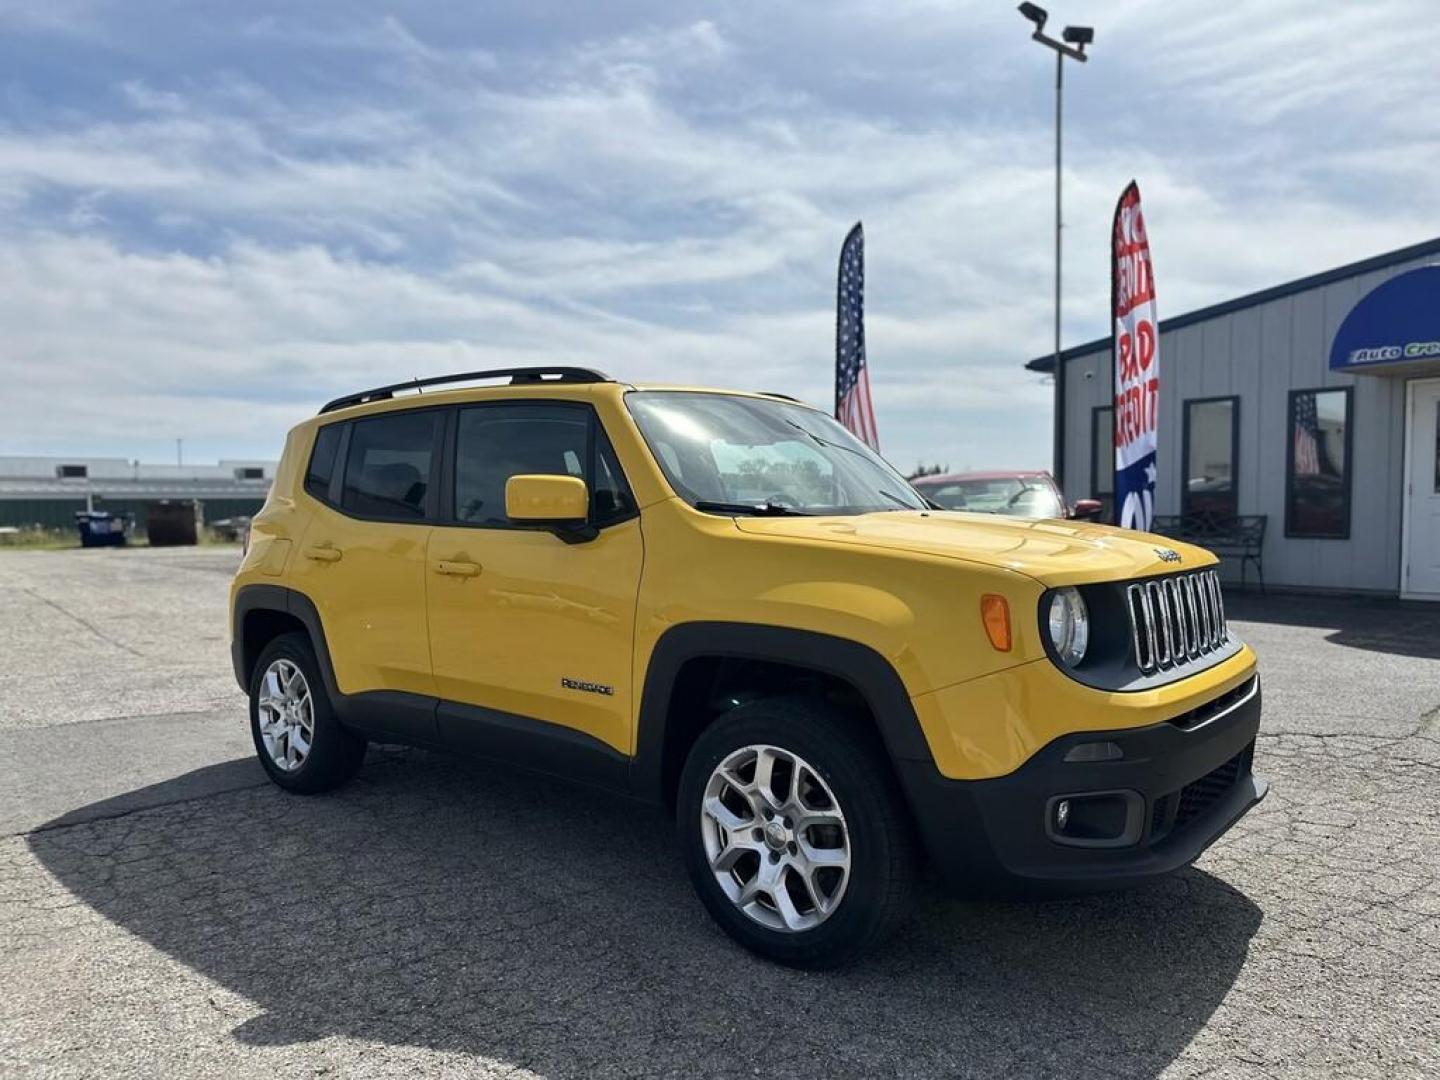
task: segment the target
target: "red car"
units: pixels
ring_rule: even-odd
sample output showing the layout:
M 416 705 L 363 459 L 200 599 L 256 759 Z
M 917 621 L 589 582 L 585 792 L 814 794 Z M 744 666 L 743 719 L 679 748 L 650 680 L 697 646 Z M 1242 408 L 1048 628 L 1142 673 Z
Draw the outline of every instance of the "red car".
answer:
M 1081 499 L 1071 506 L 1065 504 L 1062 494 L 1049 472 L 1043 471 L 1002 471 L 955 473 L 918 477 L 910 482 L 920 494 L 943 509 L 973 512 L 982 512 L 1036 519 L 1075 519 L 1096 520 L 1103 509 L 1102 503 L 1093 499 Z

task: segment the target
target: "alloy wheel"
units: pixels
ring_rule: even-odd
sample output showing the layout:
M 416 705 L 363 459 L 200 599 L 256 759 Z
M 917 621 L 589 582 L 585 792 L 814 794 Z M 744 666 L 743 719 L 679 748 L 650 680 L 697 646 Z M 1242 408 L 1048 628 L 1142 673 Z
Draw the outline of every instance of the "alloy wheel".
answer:
M 280 658 L 271 663 L 262 677 L 257 701 L 259 730 L 265 747 L 272 761 L 279 769 L 289 772 L 298 769 L 308 757 L 314 739 L 314 712 L 313 699 L 304 674 L 292 660 Z
M 731 752 L 714 769 L 703 792 L 700 823 L 706 856 L 718 884 L 729 900 L 753 921 L 772 930 L 794 933 L 813 929 L 836 912 L 849 882 L 851 858 L 849 833 L 839 802 L 816 769 L 794 752 L 770 745 L 750 745 Z

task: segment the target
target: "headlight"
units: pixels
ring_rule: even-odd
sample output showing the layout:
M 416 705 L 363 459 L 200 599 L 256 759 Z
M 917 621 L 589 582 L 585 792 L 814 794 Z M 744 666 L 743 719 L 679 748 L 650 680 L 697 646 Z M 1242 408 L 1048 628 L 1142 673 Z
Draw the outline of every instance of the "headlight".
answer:
M 1048 630 L 1051 642 L 1060 660 L 1068 667 L 1075 667 L 1083 660 L 1088 645 L 1089 633 L 1088 612 L 1083 598 L 1076 588 L 1067 587 L 1058 590 L 1053 594 L 1048 607 Z

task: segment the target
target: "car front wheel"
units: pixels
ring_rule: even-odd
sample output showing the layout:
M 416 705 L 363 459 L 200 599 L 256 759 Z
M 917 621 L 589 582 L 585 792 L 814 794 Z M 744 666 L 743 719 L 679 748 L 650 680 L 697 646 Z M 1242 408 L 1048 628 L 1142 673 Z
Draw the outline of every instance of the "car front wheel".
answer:
M 821 969 L 846 963 L 883 940 L 905 916 L 914 878 L 914 846 L 904 804 L 883 762 L 883 747 L 860 723 L 800 698 L 745 704 L 717 719 L 697 740 L 682 774 L 677 802 L 677 822 L 686 863 L 697 892 L 716 921 L 742 945 L 777 962 Z

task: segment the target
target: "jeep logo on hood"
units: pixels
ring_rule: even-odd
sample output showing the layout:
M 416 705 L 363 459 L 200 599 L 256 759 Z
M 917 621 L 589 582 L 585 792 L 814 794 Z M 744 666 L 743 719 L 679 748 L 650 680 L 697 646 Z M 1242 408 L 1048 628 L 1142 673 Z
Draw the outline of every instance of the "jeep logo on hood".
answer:
M 1178 563 L 1182 561 L 1182 555 L 1173 549 L 1157 547 L 1153 549 L 1160 561 L 1167 563 Z

